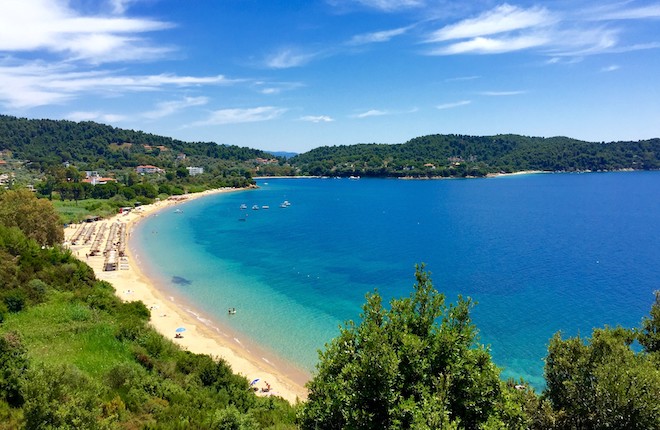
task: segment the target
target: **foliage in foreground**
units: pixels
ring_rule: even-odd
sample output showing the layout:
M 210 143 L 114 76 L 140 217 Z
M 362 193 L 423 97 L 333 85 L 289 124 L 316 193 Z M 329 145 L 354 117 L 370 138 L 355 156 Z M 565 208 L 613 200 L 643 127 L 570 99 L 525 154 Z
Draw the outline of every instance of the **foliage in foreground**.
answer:
M 282 399 L 257 397 L 250 389 L 246 378 L 234 374 L 224 360 L 186 352 L 156 332 L 147 323 L 151 312 L 140 302 L 122 303 L 109 283 L 96 280 L 90 267 L 73 257 L 69 251 L 58 246 L 45 247 L 28 237 L 20 227 L 10 227 L 0 224 L 0 429 L 83 429 L 186 429 L 190 428 L 283 429 L 295 428 L 294 408 Z
M 51 246 L 63 242 L 64 234 L 60 220 L 51 203 L 45 200 L 36 198 L 34 194 L 26 189 L 12 191 L 0 192 L 0 224 L 9 227 L 18 227 L 30 238 L 36 241 L 38 244 Z
M 416 272 L 417 283 L 410 297 L 391 301 L 389 310 L 383 307 L 381 297 L 376 293 L 368 295 L 360 324 L 349 321 L 321 354 L 316 376 L 309 383 L 310 395 L 300 412 L 301 427 L 305 429 L 464 429 L 660 429 L 660 357 L 657 346 L 660 342 L 660 292 L 651 310 L 651 318 L 645 318 L 639 331 L 620 328 L 596 329 L 587 344 L 580 337 L 563 340 L 559 333 L 551 340 L 545 370 L 547 389 L 539 396 L 523 383 L 502 382 L 487 350 L 477 343 L 476 330 L 468 317 L 472 301 L 459 298 L 457 303 L 446 306 L 444 296 L 436 291 L 422 265 Z M 630 347 L 637 337 L 644 349 L 638 353 Z

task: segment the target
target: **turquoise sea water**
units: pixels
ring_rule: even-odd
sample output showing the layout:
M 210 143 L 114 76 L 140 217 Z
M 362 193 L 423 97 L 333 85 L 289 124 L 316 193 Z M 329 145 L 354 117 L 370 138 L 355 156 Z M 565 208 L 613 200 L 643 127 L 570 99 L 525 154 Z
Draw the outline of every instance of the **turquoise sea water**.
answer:
M 487 179 L 416 181 L 373 179 L 271 179 L 259 181 L 260 189 L 212 196 L 179 206 L 183 213 L 169 209 L 140 223 L 132 235 L 132 244 L 150 275 L 156 277 L 164 289 L 183 299 L 236 339 L 260 345 L 266 359 L 277 356 L 312 372 L 319 348 L 338 334 L 338 325 L 349 319 L 358 319 L 365 293 L 377 288 L 385 298 L 408 296 L 414 283 L 414 264 L 425 262 L 437 289 L 446 294 L 449 302 L 461 294 L 479 302 L 472 313 L 483 343 L 489 345 L 495 361 L 503 370 L 503 377 L 523 377 L 538 387 L 543 385 L 543 360 L 549 338 L 559 330 L 568 335 L 590 336 L 592 328 L 607 325 L 637 326 L 642 317 L 648 314 L 655 290 L 660 288 L 660 172 L 520 175 Z M 229 307 L 237 307 L 237 315 L 226 315 Z M 286 199 L 292 204 L 285 209 L 278 206 Z M 270 209 L 250 210 L 256 204 Z M 243 202 L 249 209 L 238 209 Z

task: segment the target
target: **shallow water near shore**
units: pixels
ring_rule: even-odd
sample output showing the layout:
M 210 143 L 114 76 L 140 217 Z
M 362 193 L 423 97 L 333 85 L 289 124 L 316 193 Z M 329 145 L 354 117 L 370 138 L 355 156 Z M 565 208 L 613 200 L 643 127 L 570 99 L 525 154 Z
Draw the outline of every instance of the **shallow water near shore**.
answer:
M 386 299 L 410 295 L 414 282 L 414 264 L 425 262 L 437 289 L 453 302 L 460 293 L 479 302 L 472 314 L 482 342 L 490 346 L 495 363 L 503 368 L 503 377 L 525 378 L 537 387 L 543 386 L 543 360 L 550 337 L 560 329 L 565 336 L 589 336 L 593 327 L 608 325 L 637 326 L 644 315 L 648 315 L 654 291 L 660 287 L 660 172 L 623 172 L 617 173 L 523 175 L 485 179 L 426 181 L 322 179 L 270 179 L 258 181 L 260 189 L 205 197 L 159 213 L 138 224 L 130 239 L 152 272 L 157 273 L 161 283 L 241 341 L 248 340 L 307 371 L 313 371 L 318 349 L 339 334 L 338 326 L 347 319 L 358 320 L 365 293 L 377 289 Z M 237 308 L 236 315 L 228 315 L 227 308 Z M 287 199 L 291 206 L 279 207 Z

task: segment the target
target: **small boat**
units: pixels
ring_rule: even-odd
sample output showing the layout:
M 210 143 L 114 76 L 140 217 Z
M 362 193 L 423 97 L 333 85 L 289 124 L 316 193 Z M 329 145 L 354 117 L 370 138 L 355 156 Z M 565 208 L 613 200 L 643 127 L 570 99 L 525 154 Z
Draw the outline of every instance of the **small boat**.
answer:
M 252 206 L 252 210 L 259 210 L 259 206 L 255 204 L 255 205 Z
M 268 205 L 264 205 L 263 204 L 262 209 L 269 209 L 269 206 Z
M 231 315 L 237 314 L 236 313 L 236 308 L 229 308 L 228 310 L 228 314 Z
M 291 204 L 290 205 L 289 201 L 285 200 L 281 205 L 280 203 L 280 207 L 283 208 L 289 207 Z
M 240 207 L 241 210 L 243 210 L 247 209 L 247 205 L 245 204 L 241 204 Z
M 177 209 L 173 212 L 176 213 L 182 213 L 184 212 L 180 209 Z
M 350 176 L 349 179 L 354 180 L 359 180 L 360 178 L 359 174 L 358 176 Z

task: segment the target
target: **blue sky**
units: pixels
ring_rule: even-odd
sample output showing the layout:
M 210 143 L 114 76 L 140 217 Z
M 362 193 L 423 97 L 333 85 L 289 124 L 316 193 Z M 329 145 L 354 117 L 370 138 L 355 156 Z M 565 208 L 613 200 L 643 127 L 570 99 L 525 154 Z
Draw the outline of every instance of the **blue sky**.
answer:
M 0 4 L 0 112 L 18 117 L 87 120 L 193 141 L 211 141 L 269 150 L 305 151 L 319 146 L 362 143 L 401 143 L 418 136 L 439 133 L 482 135 L 513 133 L 535 136 L 567 136 L 590 141 L 634 140 L 660 137 L 660 2 L 557 0 L 552 1 L 340 0 L 278 1 L 222 0 L 3 0 Z

